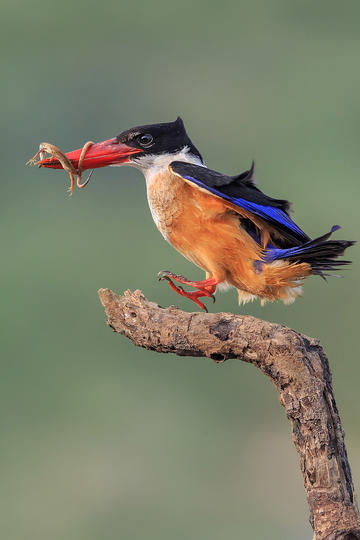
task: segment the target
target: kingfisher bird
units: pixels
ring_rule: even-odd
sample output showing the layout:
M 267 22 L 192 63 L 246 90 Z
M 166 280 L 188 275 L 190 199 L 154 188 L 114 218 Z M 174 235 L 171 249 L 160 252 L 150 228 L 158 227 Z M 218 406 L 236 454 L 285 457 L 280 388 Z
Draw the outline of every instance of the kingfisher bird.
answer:
M 201 155 L 188 136 L 180 116 L 174 122 L 138 126 L 124 131 L 116 137 L 99 143 L 91 143 L 86 147 L 65 154 L 75 169 L 79 166 L 82 170 L 110 166 L 128 165 L 139 169 L 145 177 L 149 207 L 156 226 L 166 240 L 187 259 L 205 271 L 205 279 L 194 281 L 169 271 L 159 271 L 159 279 L 165 279 L 175 292 L 193 301 L 203 310 L 208 311 L 200 298 L 209 297 L 215 300 L 214 294 L 217 287 L 234 287 L 238 290 L 239 304 L 258 298 L 263 302 L 281 300 L 286 304 L 292 303 L 302 292 L 303 279 L 310 275 L 319 275 L 325 279 L 328 273 L 352 262 L 338 259 L 355 242 L 329 239 L 332 234 L 341 227 L 334 225 L 328 233 L 312 240 L 290 217 L 290 203 L 286 200 L 273 198 L 264 194 L 256 185 L 254 163 L 246 171 L 232 177 L 207 168 Z M 36 162 L 41 167 L 62 168 L 60 161 L 53 157 Z M 187 291 L 182 285 L 188 286 L 195 290 Z

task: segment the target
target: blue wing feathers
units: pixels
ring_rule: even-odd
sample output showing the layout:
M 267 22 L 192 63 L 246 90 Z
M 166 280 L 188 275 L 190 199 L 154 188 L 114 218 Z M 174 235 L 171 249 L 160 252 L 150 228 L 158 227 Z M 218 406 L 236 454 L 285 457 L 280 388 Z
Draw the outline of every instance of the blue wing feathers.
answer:
M 215 188 L 205 184 L 198 179 L 191 176 L 187 176 L 183 175 L 184 178 L 194 183 L 212 193 L 250 212 L 268 221 L 273 221 L 284 226 L 303 238 L 305 242 L 309 239 L 307 236 L 291 219 L 283 210 L 271 206 L 267 206 L 255 203 L 242 198 L 231 197 Z

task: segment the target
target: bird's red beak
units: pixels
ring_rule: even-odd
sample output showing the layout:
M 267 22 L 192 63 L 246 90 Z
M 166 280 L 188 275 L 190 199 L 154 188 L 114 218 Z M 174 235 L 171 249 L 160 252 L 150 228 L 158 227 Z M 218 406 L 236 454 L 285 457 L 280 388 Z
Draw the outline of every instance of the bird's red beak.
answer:
M 128 145 L 121 143 L 115 138 L 93 144 L 87 151 L 82 162 L 81 168 L 82 170 L 99 168 L 114 165 L 126 163 L 130 161 L 130 156 L 137 153 L 141 152 L 142 150 L 128 146 Z M 61 169 L 62 166 L 58 159 L 52 157 L 36 162 L 36 166 L 57 169 Z M 78 168 L 78 164 L 82 149 L 78 149 L 65 154 L 76 170 Z

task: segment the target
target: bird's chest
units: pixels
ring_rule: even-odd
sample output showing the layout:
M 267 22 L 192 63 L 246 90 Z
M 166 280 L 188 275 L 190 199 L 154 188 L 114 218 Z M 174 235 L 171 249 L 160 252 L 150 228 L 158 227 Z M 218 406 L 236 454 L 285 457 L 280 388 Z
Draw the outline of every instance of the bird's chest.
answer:
M 171 241 L 171 238 L 185 210 L 184 206 L 186 205 L 187 197 L 186 192 L 188 188 L 187 184 L 181 179 L 167 171 L 155 176 L 147 187 L 147 193 L 149 205 L 153 219 L 158 229 L 167 241 Z

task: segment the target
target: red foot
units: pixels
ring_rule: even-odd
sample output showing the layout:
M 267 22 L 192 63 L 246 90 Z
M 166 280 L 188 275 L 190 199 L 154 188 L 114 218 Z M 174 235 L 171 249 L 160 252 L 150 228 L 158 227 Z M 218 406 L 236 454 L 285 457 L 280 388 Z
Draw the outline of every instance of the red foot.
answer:
M 166 279 L 167 277 L 171 278 L 180 283 L 184 284 L 200 289 L 204 289 L 204 288 L 216 286 L 219 282 L 214 278 L 197 281 L 193 281 L 189 280 L 183 276 L 175 274 L 169 271 L 165 270 L 158 273 L 159 279 Z
M 184 277 L 179 275 L 174 274 L 168 271 L 163 271 L 158 274 L 160 280 L 166 279 L 173 290 L 182 296 L 186 297 L 193 301 L 202 309 L 206 312 L 208 312 L 206 307 L 198 298 L 204 296 L 211 297 L 215 303 L 215 296 L 212 294 L 215 292 L 217 281 L 213 278 L 206 280 L 202 280 L 197 282 L 188 280 Z M 184 290 L 181 286 L 176 286 L 170 278 L 170 276 L 177 281 L 199 289 L 198 291 L 188 292 Z

